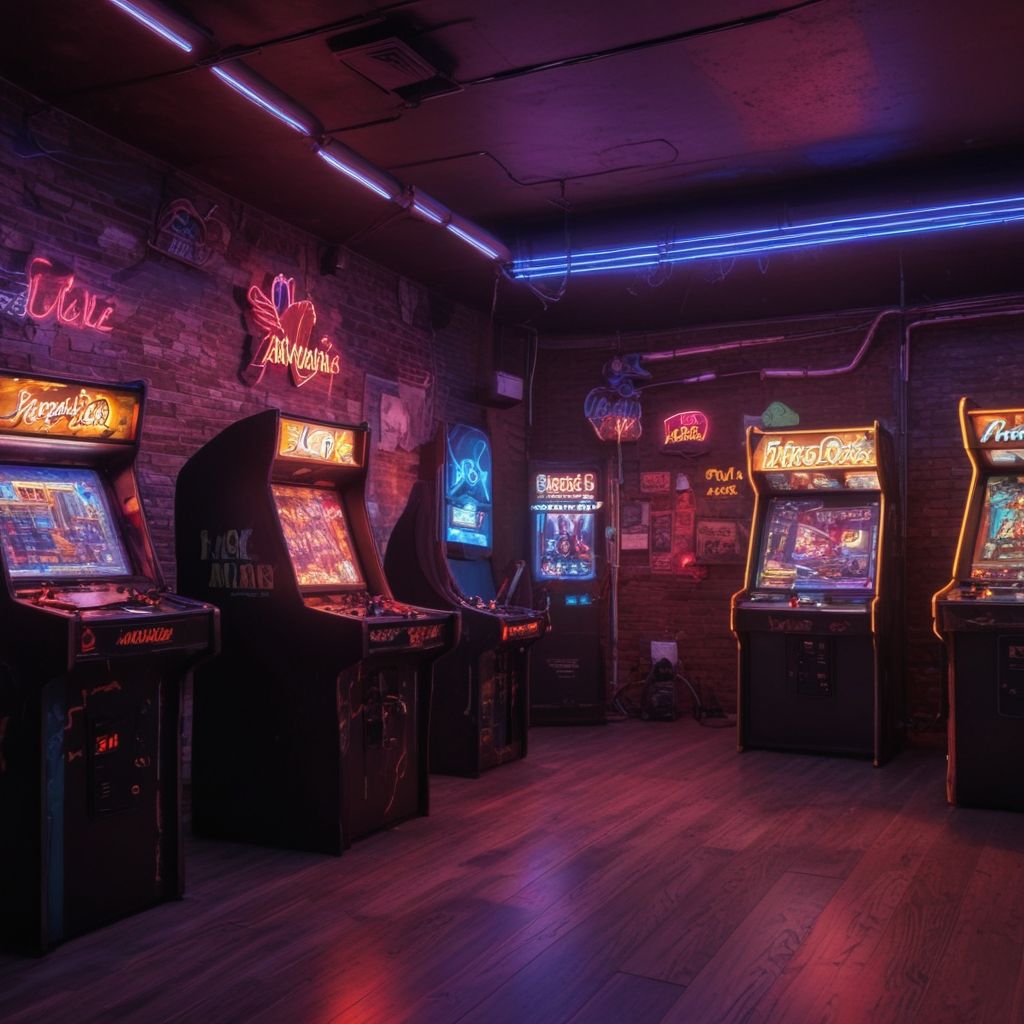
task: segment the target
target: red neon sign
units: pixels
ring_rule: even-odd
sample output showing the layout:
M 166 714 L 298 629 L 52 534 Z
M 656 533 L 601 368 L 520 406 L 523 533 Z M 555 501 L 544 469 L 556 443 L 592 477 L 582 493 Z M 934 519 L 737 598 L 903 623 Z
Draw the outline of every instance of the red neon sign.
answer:
M 80 286 L 76 286 L 74 273 L 61 274 L 53 271 L 53 262 L 43 257 L 35 257 L 29 263 L 28 278 L 27 315 L 36 320 L 44 320 L 51 317 L 64 324 L 109 333 L 113 328 L 107 322 L 114 311 L 114 306 L 106 303 L 100 305 L 95 294 Z
M 320 372 L 332 377 L 340 371 L 340 357 L 335 351 L 332 342 L 324 335 L 315 344 L 310 341 L 317 317 L 313 303 L 309 300 L 294 301 L 295 280 L 279 274 L 273 280 L 269 297 L 257 286 L 250 287 L 248 294 L 254 320 L 264 333 L 249 366 L 259 371 L 254 384 L 260 381 L 267 365 L 288 366 L 294 386 L 301 387 Z
M 692 410 L 675 413 L 664 420 L 664 437 L 663 446 L 668 447 L 702 443 L 706 441 L 709 435 L 710 423 L 707 415 L 700 411 Z

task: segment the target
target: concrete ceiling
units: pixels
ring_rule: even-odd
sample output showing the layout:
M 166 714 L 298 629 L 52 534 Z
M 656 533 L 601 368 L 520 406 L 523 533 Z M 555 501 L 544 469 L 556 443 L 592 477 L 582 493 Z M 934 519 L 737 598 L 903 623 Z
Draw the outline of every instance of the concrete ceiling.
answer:
M 647 241 L 671 232 L 769 224 L 804 211 L 869 210 L 935 200 L 1020 193 L 1024 154 L 1024 2 L 1012 0 L 808 0 L 783 4 L 760 0 L 607 0 L 418 0 L 378 5 L 350 0 L 184 0 L 179 10 L 206 28 L 214 42 L 203 52 L 181 54 L 105 0 L 33 0 L 6 12 L 0 59 L 5 77 L 42 99 L 269 213 L 399 270 L 454 298 L 489 309 L 493 291 L 493 269 L 449 234 L 405 215 L 325 167 L 300 137 L 223 86 L 208 65 L 241 54 L 248 65 L 315 115 L 333 138 L 495 233 L 516 253 L 588 241 Z M 552 331 L 631 330 L 894 302 L 910 285 L 912 300 L 1024 287 L 1017 252 L 1024 228 L 1004 226 L 950 235 L 736 261 L 544 285 L 556 302 L 542 302 L 522 284 L 500 283 L 498 314 Z M 397 35 L 442 73 L 449 90 L 433 99 L 383 88 L 336 56 L 363 30 Z

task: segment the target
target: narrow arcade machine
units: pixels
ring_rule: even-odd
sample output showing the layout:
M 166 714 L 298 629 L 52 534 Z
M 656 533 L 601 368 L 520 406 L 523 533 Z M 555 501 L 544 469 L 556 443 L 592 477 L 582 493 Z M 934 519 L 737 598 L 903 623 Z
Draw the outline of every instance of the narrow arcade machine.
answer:
M 526 564 L 520 561 L 499 587 L 491 558 L 494 514 L 491 441 L 481 429 L 459 423 L 440 428 L 433 456 L 425 459 L 429 479 L 415 483 L 408 503 L 390 538 L 384 566 L 396 596 L 413 603 L 450 608 L 462 615 L 459 645 L 435 663 L 430 735 L 430 767 L 435 772 L 473 777 L 494 766 L 526 756 L 529 718 L 529 648 L 546 630 L 545 614 L 511 604 Z

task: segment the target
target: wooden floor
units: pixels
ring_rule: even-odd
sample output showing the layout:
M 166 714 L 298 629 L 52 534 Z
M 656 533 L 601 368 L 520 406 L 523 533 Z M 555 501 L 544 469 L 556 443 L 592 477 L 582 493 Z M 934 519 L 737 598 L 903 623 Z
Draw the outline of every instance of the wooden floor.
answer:
M 948 808 L 943 797 L 944 759 L 933 751 L 908 751 L 881 770 L 862 762 L 763 752 L 735 753 L 733 732 L 678 723 L 624 723 L 594 728 L 533 730 L 529 760 L 499 768 L 480 780 L 433 778 L 433 814 L 363 841 L 339 859 L 204 841 L 191 841 L 189 896 L 67 944 L 41 961 L 0 958 L 0 1022 L 20 1022 L 378 1022 L 524 1024 L 622 1022 L 855 1022 L 915 1024 L 1024 1022 L 1024 815 Z

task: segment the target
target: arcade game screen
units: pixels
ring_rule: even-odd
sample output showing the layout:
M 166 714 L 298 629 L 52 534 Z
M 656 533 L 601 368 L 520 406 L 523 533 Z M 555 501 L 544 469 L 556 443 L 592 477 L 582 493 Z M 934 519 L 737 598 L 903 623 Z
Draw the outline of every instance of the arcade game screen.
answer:
M 1024 580 L 1024 476 L 990 476 L 986 482 L 984 500 L 971 573 L 971 579 L 1001 579 Z
M 593 547 L 594 513 L 542 512 L 536 514 L 536 572 L 538 579 L 554 579 L 567 578 L 581 580 L 593 579 L 595 575 Z
M 300 586 L 363 586 L 364 582 L 358 562 L 354 554 L 346 518 L 337 493 L 332 490 L 274 484 L 272 491 L 289 554 Z
M 818 497 L 795 498 L 774 497 L 768 502 L 756 587 L 819 590 L 873 588 L 874 582 L 880 507 L 877 499 L 847 505 L 825 502 Z
M 447 431 L 446 438 L 444 513 L 444 541 L 480 549 L 481 554 L 489 552 L 492 542 L 492 473 L 490 444 L 486 435 L 478 429 L 463 425 L 454 425 Z
M 125 576 L 131 575 L 130 563 L 98 472 L 88 469 L 9 466 L 0 466 L 0 534 L 10 574 L 13 578 L 48 577 L 54 578 Z

